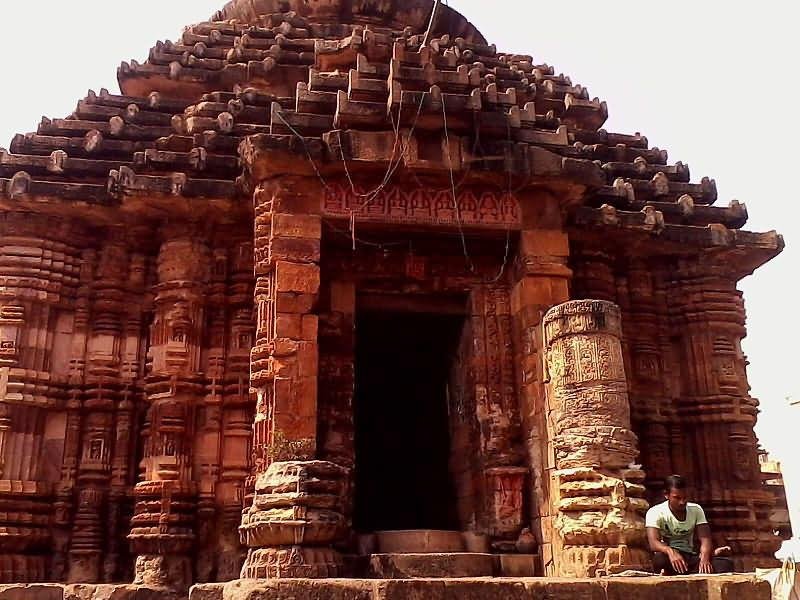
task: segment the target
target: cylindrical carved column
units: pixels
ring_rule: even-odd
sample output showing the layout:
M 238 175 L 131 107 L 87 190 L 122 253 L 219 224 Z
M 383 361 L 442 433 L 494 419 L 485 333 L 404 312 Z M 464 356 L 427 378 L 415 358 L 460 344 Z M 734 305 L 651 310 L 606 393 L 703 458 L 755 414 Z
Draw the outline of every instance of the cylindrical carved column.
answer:
M 620 342 L 621 328 L 619 308 L 610 302 L 594 300 L 582 300 L 565 303 L 550 310 L 543 319 L 549 376 L 549 417 L 554 437 L 551 441 L 556 463 L 557 497 L 555 501 L 557 512 L 556 526 L 561 547 L 555 556 L 557 573 L 561 576 L 593 577 L 634 568 L 641 569 L 649 565 L 649 555 L 644 548 L 645 538 L 644 514 L 648 506 L 644 498 L 644 472 L 633 464 L 638 456 L 637 439 L 631 428 L 626 378 Z

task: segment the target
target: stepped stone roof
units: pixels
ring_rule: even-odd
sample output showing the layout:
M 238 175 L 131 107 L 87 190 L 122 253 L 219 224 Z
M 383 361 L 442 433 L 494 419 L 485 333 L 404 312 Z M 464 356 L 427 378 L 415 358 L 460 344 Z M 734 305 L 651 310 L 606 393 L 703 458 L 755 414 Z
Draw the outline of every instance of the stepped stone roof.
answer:
M 387 166 L 429 173 L 450 170 L 478 179 L 513 177 L 516 182 L 562 181 L 575 185 L 574 224 L 583 227 L 623 227 L 654 232 L 677 243 L 757 247 L 774 256 L 784 245 L 779 235 L 740 232 L 748 217 L 743 203 L 715 206 L 718 191 L 712 178 L 692 179 L 684 162 L 670 163 L 666 151 L 650 147 L 646 136 L 606 132 L 607 106 L 584 87 L 530 56 L 499 52 L 459 13 L 443 5 L 427 46 L 423 42 L 433 6 L 433 0 L 233 0 L 209 20 L 186 28 L 178 41 L 156 42 L 145 62 L 123 62 L 117 73 L 122 94 L 90 91 L 68 118 L 42 120 L 36 132 L 14 137 L 9 152 L 0 149 L 0 199 L 6 204 L 33 199 L 114 208 L 134 196 L 199 198 L 248 204 L 248 165 L 259 152 L 272 152 L 271 175 L 279 175 L 289 168 L 307 174 L 343 173 L 350 166 L 384 172 Z M 431 144 L 442 155 L 431 159 Z

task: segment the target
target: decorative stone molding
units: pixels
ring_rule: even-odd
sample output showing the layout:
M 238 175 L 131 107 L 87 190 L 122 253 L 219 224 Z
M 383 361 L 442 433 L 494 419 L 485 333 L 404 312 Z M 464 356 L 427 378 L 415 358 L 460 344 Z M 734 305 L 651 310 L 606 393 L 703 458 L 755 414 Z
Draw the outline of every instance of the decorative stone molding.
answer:
M 343 513 L 349 484 L 349 470 L 332 463 L 323 461 L 272 462 L 267 471 L 256 478 L 253 506 L 244 511 L 240 528 L 241 541 L 248 549 L 248 556 L 242 571 L 242 578 L 324 578 L 341 576 L 342 558 L 333 545 L 345 540 L 349 525 Z

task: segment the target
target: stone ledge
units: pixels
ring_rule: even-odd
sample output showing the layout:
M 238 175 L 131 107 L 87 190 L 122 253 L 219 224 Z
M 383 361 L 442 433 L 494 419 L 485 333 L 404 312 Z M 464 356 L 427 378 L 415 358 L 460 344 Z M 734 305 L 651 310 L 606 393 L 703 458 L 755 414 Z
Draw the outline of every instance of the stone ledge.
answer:
M 771 594 L 769 584 L 755 580 L 753 576 L 712 576 L 624 578 L 613 578 L 586 580 L 572 579 L 536 578 L 373 580 L 354 579 L 344 580 L 242 580 L 226 583 L 195 585 L 190 592 L 190 600 L 334 600 L 490 600 L 639 600 L 770 600 Z
M 370 578 L 379 579 L 402 579 L 435 578 L 445 577 L 450 578 L 467 578 L 493 576 L 495 569 L 495 558 L 492 554 L 470 553 L 454 553 L 417 554 L 403 553 L 372 554 L 368 570 Z
M 0 600 L 185 600 L 186 596 L 172 591 L 147 586 L 102 584 L 3 584 L 0 587 Z

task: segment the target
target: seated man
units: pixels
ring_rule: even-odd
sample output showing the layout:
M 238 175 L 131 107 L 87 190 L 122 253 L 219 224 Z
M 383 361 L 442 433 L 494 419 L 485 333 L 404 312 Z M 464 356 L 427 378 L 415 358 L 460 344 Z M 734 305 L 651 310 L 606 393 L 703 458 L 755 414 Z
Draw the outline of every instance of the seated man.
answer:
M 733 561 L 723 556 L 731 551 L 726 547 L 714 550 L 711 537 L 711 530 L 702 507 L 687 501 L 686 482 L 681 476 L 673 475 L 666 479 L 665 492 L 666 501 L 649 509 L 646 516 L 647 535 L 650 548 L 654 553 L 654 572 L 660 575 L 729 573 L 733 570 Z M 699 539 L 700 545 L 699 555 L 695 549 L 695 536 Z

